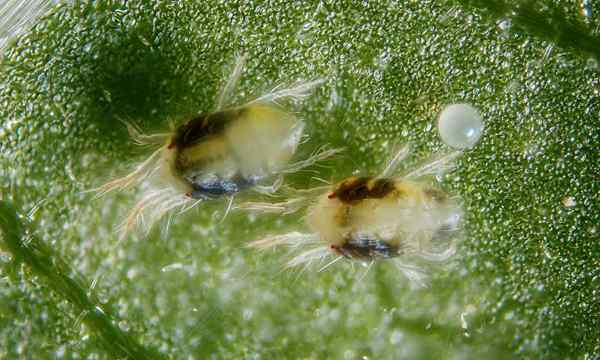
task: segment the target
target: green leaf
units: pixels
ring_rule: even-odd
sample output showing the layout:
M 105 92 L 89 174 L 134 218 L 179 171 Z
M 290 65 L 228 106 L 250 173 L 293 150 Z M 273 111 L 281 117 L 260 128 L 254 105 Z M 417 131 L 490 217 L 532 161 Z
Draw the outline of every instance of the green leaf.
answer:
M 64 294 L 71 271 L 93 281 L 99 302 L 119 319 L 118 328 L 138 335 L 138 342 L 172 358 L 430 358 L 487 357 L 594 358 L 600 355 L 600 200 L 600 144 L 597 58 L 597 8 L 584 18 L 575 3 L 482 1 L 354 2 L 235 2 L 161 0 L 60 4 L 6 50 L 0 66 L 0 159 L 2 199 L 11 201 L 28 219 L 31 235 L 50 258 L 40 261 L 46 269 L 70 269 L 56 278 L 44 278 L 30 261 L 11 243 L 10 226 L 4 225 L 0 270 L 0 358 L 109 357 L 99 332 L 80 326 L 78 301 Z M 409 170 L 427 157 L 451 151 L 437 138 L 436 117 L 446 104 L 468 102 L 480 110 L 486 126 L 481 142 L 460 158 L 454 171 L 443 179 L 445 188 L 461 197 L 464 205 L 464 234 L 457 257 L 446 269 L 434 272 L 431 287 L 414 291 L 392 263 L 379 263 L 362 279 L 365 269 L 340 261 L 324 272 L 285 272 L 281 266 L 289 256 L 282 252 L 255 253 L 243 245 L 266 234 L 306 230 L 301 216 L 255 218 L 236 212 L 220 223 L 226 204 L 215 201 L 174 219 L 167 236 L 156 230 L 148 237 L 131 236 L 120 242 L 115 229 L 136 200 L 135 190 L 94 200 L 86 191 L 130 170 L 132 164 L 148 155 L 148 150 L 131 145 L 122 118 L 149 132 L 164 131 L 194 114 L 214 109 L 216 95 L 239 53 L 248 53 L 248 64 L 235 95 L 238 103 L 294 80 L 324 77 L 327 81 L 305 103 L 292 109 L 307 121 L 308 142 L 299 149 L 298 159 L 324 144 L 346 147 L 346 154 L 315 168 L 320 178 L 337 181 L 355 172 L 375 173 L 389 157 L 395 143 L 410 143 L 416 152 L 402 165 Z M 312 173 L 298 173 L 285 180 L 299 187 L 317 186 Z

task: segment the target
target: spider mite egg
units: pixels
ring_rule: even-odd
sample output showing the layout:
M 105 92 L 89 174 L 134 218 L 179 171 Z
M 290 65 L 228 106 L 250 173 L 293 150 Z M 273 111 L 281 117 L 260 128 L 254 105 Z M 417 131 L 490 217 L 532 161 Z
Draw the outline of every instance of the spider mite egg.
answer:
M 456 149 L 465 149 L 472 148 L 478 141 L 483 133 L 484 125 L 481 116 L 476 108 L 468 104 L 453 104 L 446 107 L 440 114 L 438 121 L 438 130 L 441 140 L 448 145 Z

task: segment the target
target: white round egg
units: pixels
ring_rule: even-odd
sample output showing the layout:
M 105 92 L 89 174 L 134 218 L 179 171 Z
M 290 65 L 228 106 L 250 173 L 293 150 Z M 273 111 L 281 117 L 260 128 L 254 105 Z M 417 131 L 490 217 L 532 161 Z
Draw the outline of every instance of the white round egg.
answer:
M 458 149 L 463 149 L 472 148 L 478 141 L 483 133 L 484 125 L 481 116 L 476 108 L 468 104 L 452 104 L 444 108 L 439 117 L 438 124 L 438 130 L 441 140 L 451 147 Z

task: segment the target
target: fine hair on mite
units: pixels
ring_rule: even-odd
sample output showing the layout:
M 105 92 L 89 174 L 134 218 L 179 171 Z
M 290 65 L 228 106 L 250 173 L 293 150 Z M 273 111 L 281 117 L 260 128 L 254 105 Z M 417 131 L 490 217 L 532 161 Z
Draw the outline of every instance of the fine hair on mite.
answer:
M 123 177 L 111 181 L 94 190 L 98 197 L 115 190 L 125 190 L 136 186 L 140 188 L 141 197 L 122 224 L 123 235 L 137 226 L 149 231 L 153 224 L 167 214 L 180 214 L 205 201 L 224 198 L 228 200 L 225 216 L 229 210 L 236 194 L 244 190 L 252 190 L 264 193 L 274 193 L 282 183 L 284 174 L 295 172 L 337 153 L 340 149 L 321 148 L 306 159 L 290 163 L 303 136 L 304 122 L 294 114 L 285 110 L 281 101 L 301 101 L 308 97 L 312 90 L 323 83 L 323 79 L 297 82 L 289 87 L 279 86 L 265 94 L 241 105 L 232 105 L 231 100 L 245 64 L 246 56 L 238 56 L 233 71 L 217 96 L 215 111 L 201 113 L 169 132 L 153 134 L 145 134 L 132 124 L 125 122 L 131 138 L 137 145 L 148 145 L 156 147 L 153 153 L 137 165 L 135 170 Z
M 428 277 L 426 269 L 432 265 L 446 262 L 454 255 L 462 211 L 458 198 L 450 195 L 427 180 L 432 175 L 439 175 L 448 170 L 461 152 L 455 152 L 438 157 L 409 172 L 398 174 L 399 165 L 409 154 L 409 146 L 403 146 L 397 150 L 383 171 L 375 176 L 351 176 L 336 184 L 301 190 L 287 189 L 294 196 L 284 202 L 273 203 L 248 202 L 240 204 L 236 208 L 257 212 L 290 214 L 307 207 L 304 219 L 308 232 L 303 233 L 294 231 L 286 234 L 272 235 L 250 243 L 250 247 L 265 249 L 281 246 L 290 248 L 297 254 L 287 262 L 287 267 L 306 266 L 318 262 L 321 271 L 342 259 L 361 262 L 369 267 L 374 263 L 385 260 L 394 263 L 415 287 L 426 286 Z

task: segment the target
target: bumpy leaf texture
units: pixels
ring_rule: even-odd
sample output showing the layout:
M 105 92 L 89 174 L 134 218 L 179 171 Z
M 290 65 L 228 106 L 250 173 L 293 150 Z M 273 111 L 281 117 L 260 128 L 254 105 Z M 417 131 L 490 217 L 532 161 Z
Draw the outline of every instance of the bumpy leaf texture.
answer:
M 11 199 L 28 219 L 33 234 L 87 280 L 101 303 L 115 314 L 113 322 L 143 345 L 175 358 L 404 358 L 419 359 L 527 356 L 545 358 L 600 357 L 600 138 L 599 64 L 589 53 L 542 34 L 562 31 L 550 21 L 521 16 L 506 4 L 485 7 L 478 2 L 403 1 L 392 3 L 327 2 L 237 2 L 163 1 L 101 1 L 59 5 L 5 51 L 0 68 L 0 159 L 2 198 Z M 365 269 L 341 261 L 324 271 L 282 271 L 285 252 L 256 253 L 243 246 L 264 234 L 304 229 L 301 216 L 256 217 L 234 212 L 221 224 L 225 203 L 213 202 L 174 219 L 167 234 L 156 229 L 149 237 L 132 236 L 120 242 L 115 229 L 135 200 L 135 190 L 95 200 L 85 191 L 126 172 L 149 151 L 130 144 L 122 118 L 148 131 L 162 131 L 196 113 L 214 109 L 216 94 L 239 53 L 248 53 L 248 64 L 235 97 L 239 103 L 278 84 L 321 77 L 327 80 L 307 101 L 293 109 L 307 121 L 308 142 L 300 149 L 299 159 L 324 143 L 346 147 L 346 154 L 314 168 L 320 178 L 336 181 L 356 171 L 373 174 L 387 161 L 395 144 L 410 142 L 416 154 L 402 165 L 409 170 L 426 157 L 451 151 L 437 137 L 436 117 L 446 104 L 466 101 L 479 109 L 487 126 L 481 141 L 458 160 L 455 170 L 442 179 L 445 187 L 464 199 L 464 235 L 455 260 L 442 271 L 435 272 L 429 288 L 413 290 L 392 264 L 378 263 L 363 277 Z M 58 285 L 39 277 L 26 266 L 14 267 L 14 255 L 2 244 L 0 288 L 0 358 L 109 358 L 97 334 L 81 322 L 77 307 L 55 291 Z M 558 9 L 592 39 L 600 24 L 592 7 L 583 12 L 571 1 Z M 296 186 L 315 186 L 314 172 L 303 172 L 286 178 Z M 540 14 L 553 3 L 539 3 Z

